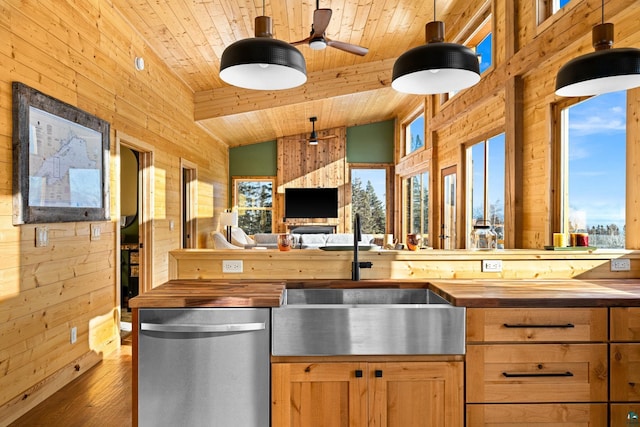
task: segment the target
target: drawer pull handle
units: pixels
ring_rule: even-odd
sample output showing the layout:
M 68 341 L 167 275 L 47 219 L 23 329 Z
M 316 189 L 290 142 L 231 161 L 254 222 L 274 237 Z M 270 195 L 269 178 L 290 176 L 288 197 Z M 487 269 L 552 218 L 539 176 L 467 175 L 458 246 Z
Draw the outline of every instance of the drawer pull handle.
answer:
M 573 328 L 576 326 L 570 323 L 564 324 L 511 324 L 505 323 L 502 325 L 506 328 Z
M 568 371 L 566 372 L 559 372 L 537 373 L 515 373 L 503 372 L 502 375 L 507 378 L 531 377 L 572 377 L 573 373 Z

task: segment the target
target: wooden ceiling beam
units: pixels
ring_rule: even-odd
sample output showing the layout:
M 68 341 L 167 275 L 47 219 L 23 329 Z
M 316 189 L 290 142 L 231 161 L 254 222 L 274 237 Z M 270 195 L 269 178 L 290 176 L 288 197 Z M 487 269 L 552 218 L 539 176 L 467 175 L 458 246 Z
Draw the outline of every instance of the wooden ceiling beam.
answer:
M 392 69 L 396 58 L 363 63 L 355 65 L 318 72 L 309 73 L 307 82 L 300 87 L 283 91 L 252 91 L 231 86 L 227 86 L 206 91 L 202 91 L 194 93 L 194 120 L 199 121 L 219 117 L 261 110 L 336 97 L 389 87 L 391 83 Z

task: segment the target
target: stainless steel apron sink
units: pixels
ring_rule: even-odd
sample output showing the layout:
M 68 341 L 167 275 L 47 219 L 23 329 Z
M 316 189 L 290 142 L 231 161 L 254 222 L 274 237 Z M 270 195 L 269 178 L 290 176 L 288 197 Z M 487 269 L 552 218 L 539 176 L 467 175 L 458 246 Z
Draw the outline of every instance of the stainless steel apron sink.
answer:
M 465 353 L 465 307 L 453 307 L 445 300 L 427 289 L 287 289 L 283 305 L 272 310 L 272 355 L 279 356 L 336 355 L 457 355 Z

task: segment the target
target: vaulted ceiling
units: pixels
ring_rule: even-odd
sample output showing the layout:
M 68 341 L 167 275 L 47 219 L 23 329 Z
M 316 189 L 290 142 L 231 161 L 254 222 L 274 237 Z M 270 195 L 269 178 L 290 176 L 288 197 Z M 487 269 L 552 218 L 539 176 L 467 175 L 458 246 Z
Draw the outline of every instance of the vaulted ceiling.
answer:
M 326 34 L 328 38 L 368 47 L 369 53 L 362 57 L 329 47 L 315 52 L 306 45 L 297 46 L 306 59 L 308 82 L 298 88 L 271 92 L 240 89 L 224 83 L 219 76 L 220 59 L 224 49 L 235 41 L 254 36 L 254 18 L 263 14 L 272 18 L 274 38 L 290 42 L 305 39 L 310 33 L 316 0 L 266 0 L 264 4 L 259 0 L 113 0 L 114 4 L 140 33 L 150 47 L 194 93 L 194 120 L 230 147 L 271 140 L 284 136 L 311 132 L 310 116 L 317 116 L 316 130 L 371 123 L 392 118 L 406 105 L 416 100 L 416 96 L 399 94 L 390 87 L 393 64 L 396 58 L 409 49 L 424 43 L 424 25 L 434 19 L 434 2 L 429 0 L 320 0 L 319 8 L 331 8 L 333 12 Z M 436 0 L 437 19 L 445 21 L 450 17 L 453 0 Z

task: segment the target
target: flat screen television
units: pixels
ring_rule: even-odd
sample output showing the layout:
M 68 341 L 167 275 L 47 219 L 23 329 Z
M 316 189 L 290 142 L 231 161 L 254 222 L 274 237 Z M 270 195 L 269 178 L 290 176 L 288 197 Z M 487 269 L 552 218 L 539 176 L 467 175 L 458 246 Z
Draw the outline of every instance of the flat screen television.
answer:
M 285 218 L 338 218 L 338 188 L 286 188 L 284 200 L 285 210 Z

